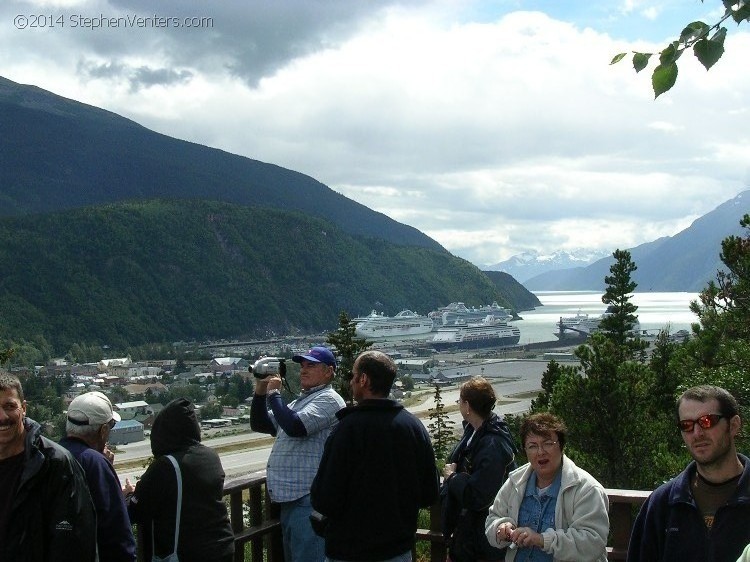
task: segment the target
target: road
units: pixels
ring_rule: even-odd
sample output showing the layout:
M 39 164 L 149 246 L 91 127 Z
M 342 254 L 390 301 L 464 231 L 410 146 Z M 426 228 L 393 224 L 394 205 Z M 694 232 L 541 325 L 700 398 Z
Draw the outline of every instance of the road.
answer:
M 459 372 L 475 375 L 482 375 L 492 382 L 499 400 L 513 400 L 509 403 L 497 405 L 494 410 L 501 417 L 509 413 L 518 414 L 529 410 L 531 399 L 527 395 L 541 389 L 542 373 L 546 370 L 547 362 L 543 361 L 513 360 L 514 361 L 482 360 L 484 361 L 447 366 L 442 369 L 447 374 Z M 271 446 L 263 446 L 240 451 L 221 454 L 221 460 L 228 480 L 253 472 L 264 470 Z M 149 440 L 118 447 L 115 468 L 120 463 L 148 458 L 151 454 Z M 266 438 L 265 434 L 248 433 L 204 439 L 204 444 L 214 447 L 229 444 L 250 443 L 254 440 Z M 414 413 L 425 412 L 434 406 L 434 390 L 424 390 L 425 401 L 407 408 Z M 458 397 L 458 387 L 443 387 L 441 394 L 443 404 L 447 406 L 454 404 Z M 122 470 L 117 469 L 122 483 L 127 478 L 134 482 L 146 469 L 141 467 Z M 454 411 L 448 415 L 458 428 L 461 420 L 460 412 Z M 430 423 L 430 419 L 426 416 L 421 419 L 426 426 Z

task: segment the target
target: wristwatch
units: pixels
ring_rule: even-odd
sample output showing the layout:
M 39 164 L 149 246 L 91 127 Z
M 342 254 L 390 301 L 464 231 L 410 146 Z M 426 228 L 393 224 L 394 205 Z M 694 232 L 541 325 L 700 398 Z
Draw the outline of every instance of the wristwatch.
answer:
M 280 395 L 280 390 L 278 389 L 272 389 L 266 392 L 268 393 L 266 394 L 267 398 L 268 398 L 274 395 Z

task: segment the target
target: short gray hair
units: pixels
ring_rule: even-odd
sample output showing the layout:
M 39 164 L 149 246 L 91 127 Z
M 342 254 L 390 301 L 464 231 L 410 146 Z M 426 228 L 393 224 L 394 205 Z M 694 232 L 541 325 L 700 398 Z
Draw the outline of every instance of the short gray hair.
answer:
M 90 438 L 96 435 L 101 427 L 101 425 L 80 425 L 72 423 L 70 420 L 66 420 L 66 432 L 68 436 L 78 437 L 84 439 Z

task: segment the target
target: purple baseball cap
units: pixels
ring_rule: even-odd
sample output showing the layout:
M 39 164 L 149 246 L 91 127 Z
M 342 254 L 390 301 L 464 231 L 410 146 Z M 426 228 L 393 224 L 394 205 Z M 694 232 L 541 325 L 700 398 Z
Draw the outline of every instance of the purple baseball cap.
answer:
M 295 362 L 300 363 L 304 360 L 315 362 L 323 363 L 327 365 L 335 367 L 337 366 L 336 359 L 333 353 L 329 348 L 322 346 L 312 347 L 306 354 L 293 355 L 292 360 Z

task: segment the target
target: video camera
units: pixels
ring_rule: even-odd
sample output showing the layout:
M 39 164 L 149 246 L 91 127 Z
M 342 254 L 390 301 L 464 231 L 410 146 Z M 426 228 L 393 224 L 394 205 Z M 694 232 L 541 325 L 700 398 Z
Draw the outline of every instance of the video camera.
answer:
M 279 374 L 282 379 L 286 376 L 286 364 L 284 358 L 274 357 L 265 357 L 256 361 L 253 365 L 249 367 L 249 371 L 258 379 L 264 379 L 275 374 Z

